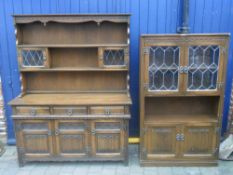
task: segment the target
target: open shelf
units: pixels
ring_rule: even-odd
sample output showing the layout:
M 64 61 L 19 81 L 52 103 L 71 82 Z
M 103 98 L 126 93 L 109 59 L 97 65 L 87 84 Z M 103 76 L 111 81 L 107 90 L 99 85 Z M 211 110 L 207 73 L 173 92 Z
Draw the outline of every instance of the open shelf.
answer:
M 183 96 L 181 97 L 146 97 L 145 100 L 145 121 L 146 123 L 173 122 L 180 122 L 178 123 L 186 122 L 184 123 L 193 122 L 217 122 L 218 118 L 218 111 L 217 109 L 220 97 L 216 96 L 198 96 L 192 97 L 188 96 Z
M 182 123 L 199 122 L 217 122 L 217 116 L 216 116 L 212 114 L 203 114 L 205 115 L 197 114 L 188 114 L 184 115 L 184 114 L 179 115 L 175 114 L 166 114 L 164 115 L 149 115 L 145 116 L 145 120 L 144 122 L 145 124 L 156 123 Z
M 11 105 L 107 105 L 121 105 L 126 104 L 128 105 L 132 103 L 131 100 L 130 96 L 126 93 L 65 93 L 53 94 L 49 93 L 51 94 L 26 94 L 22 97 L 18 97 L 10 102 Z

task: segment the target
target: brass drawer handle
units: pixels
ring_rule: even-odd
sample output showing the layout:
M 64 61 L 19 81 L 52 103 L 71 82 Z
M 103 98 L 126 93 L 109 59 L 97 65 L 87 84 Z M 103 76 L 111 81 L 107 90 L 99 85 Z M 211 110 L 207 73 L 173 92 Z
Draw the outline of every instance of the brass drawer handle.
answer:
M 183 133 L 179 134 L 179 132 L 176 136 L 176 140 L 179 141 L 184 141 L 184 134 Z
M 35 109 L 31 109 L 30 111 L 30 115 L 35 116 L 36 114 L 36 110 Z
M 48 136 L 52 136 L 52 133 L 49 129 L 48 134 Z
M 67 115 L 71 116 L 73 114 L 73 110 L 71 109 L 67 109 Z
M 59 130 L 57 128 L 55 131 L 55 135 L 58 136 L 59 134 Z
M 184 134 L 182 134 L 184 133 L 180 134 L 180 141 L 184 141 Z
M 91 131 L 92 136 L 93 135 L 95 135 L 95 130 L 93 128 Z
M 105 108 L 105 115 L 110 115 L 111 114 L 111 110 L 109 108 Z
M 176 140 L 179 141 L 180 141 L 181 135 L 179 134 L 176 135 Z

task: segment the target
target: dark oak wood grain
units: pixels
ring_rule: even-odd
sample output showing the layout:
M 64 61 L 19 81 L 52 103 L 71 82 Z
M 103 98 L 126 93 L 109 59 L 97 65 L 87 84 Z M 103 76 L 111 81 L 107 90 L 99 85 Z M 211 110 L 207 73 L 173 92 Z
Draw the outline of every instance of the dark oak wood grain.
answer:
M 172 34 L 170 35 L 141 35 L 141 42 L 140 65 L 140 139 L 140 162 L 142 166 L 206 166 L 217 165 L 217 161 L 219 144 L 219 139 L 222 117 L 222 110 L 224 95 L 224 90 L 229 34 Z
M 21 87 L 22 93 L 8 104 L 12 105 L 15 128 L 19 165 L 22 166 L 29 161 L 123 161 L 127 166 L 128 160 L 128 121 L 130 118 L 130 112 L 129 108 L 132 103 L 129 91 L 128 81 L 129 77 L 128 73 L 129 67 L 129 15 L 125 14 L 116 15 L 112 14 L 106 15 L 14 15 L 15 21 L 19 67 L 21 74 Z

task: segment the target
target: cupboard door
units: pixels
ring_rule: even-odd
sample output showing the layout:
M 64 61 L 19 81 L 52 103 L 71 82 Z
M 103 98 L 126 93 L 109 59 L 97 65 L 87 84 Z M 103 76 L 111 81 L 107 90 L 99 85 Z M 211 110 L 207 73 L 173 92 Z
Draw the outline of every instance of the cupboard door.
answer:
M 222 75 L 224 59 L 221 49 L 221 48 L 223 48 L 218 45 L 191 45 L 187 47 L 188 55 L 188 61 L 187 66 L 184 67 L 184 72 L 188 73 L 187 74 L 186 86 L 187 92 L 203 93 L 215 93 L 219 91 L 220 91 L 222 84 Z
M 95 157 L 102 158 L 121 157 L 123 156 L 124 146 L 124 131 L 125 133 L 123 126 L 124 125 L 123 121 L 117 120 L 100 120 L 96 121 L 93 121 L 92 126 L 91 135 L 92 133 L 92 146 L 93 156 Z
M 55 137 L 56 141 L 57 155 L 67 158 L 76 158 L 83 157 L 87 156 L 89 151 L 88 142 L 88 133 L 86 129 L 88 124 L 84 121 L 80 121 L 74 120 L 75 121 L 69 120 L 58 120 L 56 121 L 55 122 Z
M 147 126 L 145 130 L 145 136 L 144 134 L 145 141 L 142 150 L 142 159 L 171 159 L 176 157 L 178 153 L 179 142 L 176 141 L 176 137 L 178 132 L 179 132 L 179 128 L 177 126 L 173 125 L 158 125 L 156 126 Z
M 129 64 L 129 62 L 128 47 L 101 47 L 98 52 L 99 56 L 99 65 L 100 67 L 109 68 L 124 68 L 128 66 Z
M 52 133 L 51 121 L 33 120 L 25 120 L 23 121 L 17 122 L 16 128 L 17 136 L 19 136 L 19 138 L 17 138 L 17 142 L 20 142 L 20 145 L 22 145 L 25 158 L 48 158 L 52 156 L 53 154 Z
M 49 68 L 50 66 L 50 60 L 49 56 L 48 49 L 44 48 L 19 48 L 18 51 L 19 62 L 20 66 L 22 69 L 35 68 Z
M 192 158 L 196 157 L 201 158 L 210 158 L 216 156 L 217 150 L 217 137 L 216 128 L 214 124 L 205 124 L 207 125 L 202 125 L 198 126 L 192 125 L 184 126 L 184 134 L 182 147 L 182 153 L 184 158 Z
M 184 64 L 180 58 L 182 58 L 183 51 L 182 47 L 173 45 L 167 45 L 169 46 L 163 45 L 165 46 L 151 46 L 144 48 L 146 49 L 144 57 L 145 57 L 145 62 L 144 64 L 145 68 L 144 77 L 146 93 L 169 94 L 176 94 L 180 92 L 181 90 L 180 82 L 182 82 L 182 78 L 180 75 L 180 65 Z

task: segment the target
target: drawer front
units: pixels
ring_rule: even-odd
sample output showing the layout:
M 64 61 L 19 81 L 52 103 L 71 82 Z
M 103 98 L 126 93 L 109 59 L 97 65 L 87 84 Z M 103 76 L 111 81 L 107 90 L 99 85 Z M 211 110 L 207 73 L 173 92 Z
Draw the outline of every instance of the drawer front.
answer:
M 16 114 L 19 115 L 34 115 L 32 116 L 39 115 L 43 115 L 50 114 L 50 111 L 49 107 L 16 107 Z
M 87 113 L 87 107 L 54 107 L 53 109 L 53 113 L 56 115 L 70 115 L 68 116 L 77 115 L 86 115 Z
M 125 114 L 125 107 L 123 106 L 94 106 L 90 108 L 90 112 L 91 114 L 102 115 L 120 115 Z

